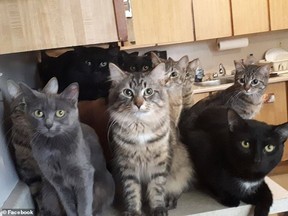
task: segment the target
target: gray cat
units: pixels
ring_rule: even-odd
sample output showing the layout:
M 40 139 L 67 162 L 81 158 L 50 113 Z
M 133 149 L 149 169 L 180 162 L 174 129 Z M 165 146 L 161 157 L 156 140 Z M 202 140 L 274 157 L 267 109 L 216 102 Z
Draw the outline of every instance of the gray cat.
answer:
M 67 215 L 70 216 L 89 216 L 101 214 L 103 207 L 110 205 L 114 197 L 114 182 L 111 175 L 107 170 L 105 160 L 97 136 L 92 128 L 79 122 L 77 103 L 79 88 L 77 83 L 71 84 L 60 94 L 43 93 L 33 90 L 21 82 L 20 87 L 23 92 L 26 105 L 26 117 L 31 127 L 33 133 L 30 145 L 31 144 L 33 155 L 38 164 L 40 169 L 44 176 L 57 193 Z
M 32 129 L 29 123 L 25 117 L 26 106 L 22 92 L 18 84 L 17 84 L 11 80 L 7 81 L 8 92 L 11 98 L 11 105 L 10 103 L 12 125 L 11 132 L 11 143 L 13 147 L 17 172 L 21 180 L 26 183 L 29 187 L 34 203 L 37 215 L 41 211 L 40 215 L 44 215 L 44 212 L 49 212 L 49 215 L 61 215 L 61 208 L 59 204 L 57 196 L 51 196 L 54 192 L 50 193 L 51 190 L 47 191 L 43 197 L 42 194 L 43 185 L 47 185 L 43 181 L 42 175 L 38 165 L 33 156 L 31 147 L 30 143 L 32 134 Z M 56 79 L 52 78 L 46 85 L 41 92 L 56 94 L 58 89 L 58 84 Z M 52 206 L 46 205 L 48 202 L 50 205 L 53 200 L 53 208 L 50 212 L 49 208 Z M 43 188 L 49 187 L 48 185 Z M 51 211 L 55 209 L 55 212 Z
M 188 109 L 184 109 L 181 115 L 179 125 L 180 132 L 184 133 L 192 127 L 195 119 L 203 110 L 209 107 L 216 106 L 225 106 L 234 109 L 242 118 L 246 119 L 250 119 L 254 117 L 260 110 L 263 102 L 262 97 L 268 84 L 269 75 L 270 69 L 270 65 L 259 66 L 255 65 L 244 65 L 243 63 L 235 61 L 236 72 L 235 76 L 235 80 L 234 84 L 230 87 L 224 90 L 211 95 L 197 102 L 195 105 Z
M 169 114 L 169 104 L 167 92 L 163 82 L 165 79 L 165 64 L 161 63 L 154 68 L 151 72 L 132 74 L 125 73 L 115 65 L 110 63 L 109 65 L 112 83 L 109 96 L 109 110 L 111 118 L 111 124 L 110 129 L 111 141 L 115 162 L 115 167 L 119 173 L 120 177 L 120 182 L 123 189 L 123 198 L 126 204 L 124 215 L 128 216 L 132 216 L 142 215 L 142 205 L 141 198 L 146 193 L 151 211 L 151 215 L 157 216 L 168 215 L 167 210 L 176 207 L 178 198 L 185 189 L 188 188 L 192 175 L 192 168 L 187 151 L 184 145 L 178 141 L 175 125 L 170 119 Z M 146 191 L 141 187 L 146 185 Z
M 169 99 L 170 111 L 171 120 L 177 125 L 179 120 L 180 114 L 182 110 L 183 104 L 183 87 L 186 76 L 186 71 L 189 60 L 187 55 L 184 56 L 177 61 L 175 61 L 171 58 L 169 56 L 168 60 L 164 60 L 159 58 L 156 54 L 152 52 L 151 55 L 152 62 L 154 66 L 155 66 L 163 62 L 165 63 L 165 71 L 164 84 L 167 90 L 168 95 Z

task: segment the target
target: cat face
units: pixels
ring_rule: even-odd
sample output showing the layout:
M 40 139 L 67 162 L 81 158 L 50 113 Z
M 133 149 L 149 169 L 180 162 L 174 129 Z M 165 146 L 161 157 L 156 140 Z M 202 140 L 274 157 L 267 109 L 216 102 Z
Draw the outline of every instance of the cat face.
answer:
M 160 83 L 163 79 L 165 70 L 165 66 L 163 62 L 162 64 L 160 64 L 154 69 L 149 73 L 137 73 L 131 74 L 124 72 L 115 65 L 111 64 L 109 65 L 110 69 L 112 84 L 113 85 L 110 91 L 109 99 L 111 115 L 115 118 L 120 118 L 127 121 L 134 121 L 135 119 L 139 119 L 144 120 L 150 116 L 157 119 L 157 114 L 167 107 L 167 92 L 163 88 L 163 87 Z
M 273 126 L 253 120 L 249 120 L 245 121 L 234 112 L 230 110 L 228 113 L 228 119 L 230 134 L 230 141 L 229 146 L 225 146 L 228 150 L 226 154 L 234 168 L 243 178 L 262 178 L 270 172 L 280 161 L 283 153 L 284 143 L 286 141 L 288 133 L 288 123 L 277 126 Z
M 56 94 L 52 91 L 44 92 L 44 93 L 33 90 L 24 84 L 20 82 L 20 87 L 23 93 L 24 98 L 26 105 L 26 111 L 25 111 L 27 120 L 30 124 L 34 133 L 34 137 L 40 134 L 49 137 L 54 137 L 69 131 L 70 127 L 72 127 L 74 122 L 78 120 L 78 116 L 77 101 L 79 89 L 78 88 L 78 84 L 74 83 L 69 86 L 60 94 Z
M 129 72 L 146 72 L 151 70 L 152 68 L 152 64 L 151 59 L 147 56 L 138 56 L 138 52 L 128 53 L 124 51 L 121 51 L 119 64 L 122 70 Z
M 253 94 L 254 94 L 265 89 L 267 85 L 269 77 L 270 67 L 269 65 L 260 66 L 254 65 L 245 65 L 239 62 L 235 62 L 236 71 L 235 78 L 235 83 L 238 85 L 242 87 L 242 92 L 243 92 L 248 95 Z

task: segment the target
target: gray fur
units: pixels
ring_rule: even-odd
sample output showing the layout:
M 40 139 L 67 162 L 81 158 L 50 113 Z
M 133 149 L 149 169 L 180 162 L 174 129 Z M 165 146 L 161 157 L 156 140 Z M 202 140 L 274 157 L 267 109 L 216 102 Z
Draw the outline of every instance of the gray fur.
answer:
M 118 171 L 120 176 L 120 182 L 123 189 L 122 195 L 126 202 L 125 215 L 142 215 L 142 205 L 141 198 L 146 191 L 142 191 L 142 185 L 147 185 L 147 198 L 153 215 L 166 215 L 169 208 L 176 207 L 178 197 L 187 188 L 192 175 L 192 169 L 187 152 L 183 144 L 178 141 L 175 124 L 170 121 L 169 110 L 168 94 L 163 82 L 165 79 L 165 63 L 160 63 L 149 73 L 128 74 L 122 71 L 115 65 L 111 63 L 109 64 L 112 83 L 113 88 L 111 88 L 109 98 L 109 110 L 111 118 L 111 124 L 110 128 L 111 142 L 115 160 L 115 167 Z M 150 87 L 154 92 L 150 95 L 145 93 Z
M 47 207 L 51 208 L 51 204 L 50 206 L 45 205 L 48 199 L 42 196 L 43 179 L 42 174 L 40 170 L 38 165 L 33 156 L 32 151 L 30 144 L 31 139 L 32 135 L 32 129 L 29 123 L 25 117 L 26 108 L 26 104 L 21 90 L 18 84 L 11 80 L 7 81 L 8 92 L 11 98 L 11 105 L 10 103 L 12 125 L 11 132 L 12 130 L 11 143 L 13 146 L 17 171 L 20 179 L 28 185 L 33 198 L 37 213 L 39 210 L 41 215 L 43 215 L 43 211 L 47 211 Z M 42 91 L 47 92 L 56 93 L 58 89 L 58 84 L 56 79 L 52 78 L 46 85 Z M 61 215 L 61 209 L 56 208 L 58 201 L 57 196 L 53 199 L 54 209 L 56 210 L 55 214 L 49 214 L 54 216 Z
M 90 216 L 102 213 L 102 208 L 111 204 L 114 196 L 114 183 L 111 174 L 107 171 L 104 157 L 99 143 L 98 138 L 93 129 L 86 125 L 80 123 L 78 114 L 77 101 L 79 91 L 78 84 L 74 83 L 70 85 L 60 94 L 41 93 L 31 89 L 21 82 L 20 86 L 23 93 L 27 105 L 26 110 L 26 117 L 30 124 L 33 132 L 31 142 L 32 151 L 42 173 L 49 184 L 44 187 L 54 188 L 67 215 L 70 216 Z M 46 194 L 47 197 L 55 197 L 55 194 Z M 62 117 L 60 115 L 62 111 L 66 111 Z M 51 210 L 54 206 L 50 206 Z

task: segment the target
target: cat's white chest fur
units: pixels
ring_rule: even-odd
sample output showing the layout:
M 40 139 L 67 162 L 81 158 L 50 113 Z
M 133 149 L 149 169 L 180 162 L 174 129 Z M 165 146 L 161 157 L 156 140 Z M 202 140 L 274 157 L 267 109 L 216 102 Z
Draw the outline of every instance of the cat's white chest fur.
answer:
M 238 183 L 240 187 L 242 192 L 247 193 L 249 193 L 254 192 L 263 181 L 264 180 L 252 181 L 248 181 L 238 180 Z

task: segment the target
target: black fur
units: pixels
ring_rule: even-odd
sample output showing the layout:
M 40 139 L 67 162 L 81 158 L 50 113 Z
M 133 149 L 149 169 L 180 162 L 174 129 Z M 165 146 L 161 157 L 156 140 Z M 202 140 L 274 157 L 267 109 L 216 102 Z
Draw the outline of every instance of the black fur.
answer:
M 284 143 L 287 138 L 288 130 L 288 123 L 277 126 L 272 126 L 265 123 L 254 120 L 244 120 L 232 109 L 221 107 L 209 108 L 199 115 L 195 122 L 194 128 L 191 128 L 189 132 L 183 135 L 183 141 L 188 147 L 196 173 L 200 188 L 204 189 L 218 200 L 222 204 L 228 206 L 238 206 L 241 201 L 255 205 L 255 216 L 267 216 L 272 202 L 272 194 L 264 180 L 264 178 L 281 160 L 283 152 Z M 266 145 L 271 145 L 275 146 L 274 151 L 270 152 L 265 151 Z M 245 148 L 241 145 L 243 140 L 249 142 L 249 148 Z M 241 183 L 254 183 L 254 186 L 250 186 L 245 189 Z
M 138 56 L 138 52 L 128 53 L 125 51 L 121 51 L 119 57 L 119 67 L 123 70 L 129 72 L 142 72 L 151 71 L 152 67 L 152 63 L 151 58 L 150 56 Z

